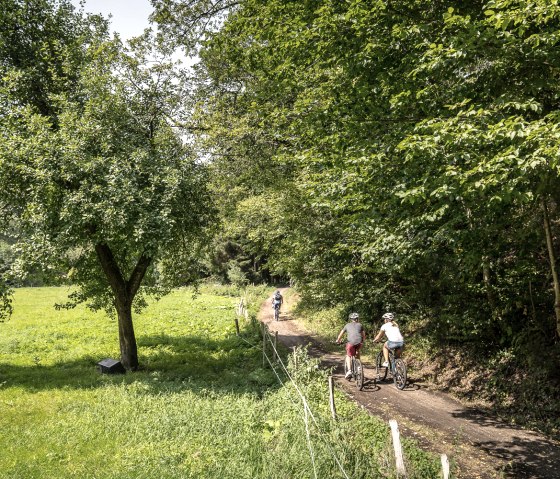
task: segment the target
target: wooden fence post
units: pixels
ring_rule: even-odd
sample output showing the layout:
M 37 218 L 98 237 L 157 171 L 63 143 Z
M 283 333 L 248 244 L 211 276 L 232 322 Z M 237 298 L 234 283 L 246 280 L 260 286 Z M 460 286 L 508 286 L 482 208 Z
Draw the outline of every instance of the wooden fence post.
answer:
M 242 297 L 236 308 L 235 323 L 236 332 L 237 336 L 240 336 L 239 318 L 244 314 L 245 307 L 244 304 L 244 300 Z
M 393 444 L 395 453 L 397 474 L 399 476 L 406 477 L 406 472 L 403 459 L 402 448 L 400 440 L 400 436 L 397 421 L 395 420 L 390 420 L 389 423 L 391 428 Z
M 278 337 L 278 331 L 275 331 L 274 338 L 274 360 L 276 363 L 279 359 L 279 356 L 277 351 Z
M 237 319 L 239 318 L 237 314 L 235 317 L 235 321 L 236 335 L 239 336 L 240 336 L 239 320 Z
M 441 457 L 442 469 L 443 475 L 443 479 L 448 479 L 450 470 L 449 462 L 448 458 L 446 454 L 442 454 Z
M 335 420 L 335 422 L 337 418 L 336 409 L 334 395 L 334 381 L 332 376 L 328 376 L 329 392 L 329 399 L 331 412 L 333 420 Z

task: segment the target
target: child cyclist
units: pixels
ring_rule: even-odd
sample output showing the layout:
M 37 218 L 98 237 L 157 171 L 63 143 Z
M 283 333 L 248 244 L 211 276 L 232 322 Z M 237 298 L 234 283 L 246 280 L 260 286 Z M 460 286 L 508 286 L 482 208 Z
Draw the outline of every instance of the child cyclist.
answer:
M 335 342 L 340 343 L 343 335 L 346 331 L 347 337 L 346 350 L 347 354 L 346 359 L 346 368 L 347 372 L 345 376 L 346 379 L 350 379 L 352 375 L 351 368 L 351 357 L 353 356 L 360 357 L 359 352 L 365 340 L 365 331 L 362 325 L 358 321 L 359 317 L 358 313 L 353 312 L 349 316 L 350 323 L 349 321 L 340 332 Z
M 394 320 L 394 313 L 386 313 L 382 316 L 384 323 L 373 341 L 374 343 L 379 341 L 386 334 L 387 339 L 383 347 L 384 362 L 381 367 L 389 367 L 389 349 L 395 349 L 397 357 L 399 356 L 404 346 L 404 339 L 397 324 Z

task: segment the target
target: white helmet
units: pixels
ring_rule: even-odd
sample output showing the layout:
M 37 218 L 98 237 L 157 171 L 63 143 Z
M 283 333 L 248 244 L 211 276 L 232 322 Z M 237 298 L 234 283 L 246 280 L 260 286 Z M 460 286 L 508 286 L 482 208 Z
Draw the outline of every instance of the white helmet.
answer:
M 354 312 L 350 314 L 349 317 L 350 320 L 358 320 L 359 316 L 358 313 Z
M 381 317 L 386 321 L 392 321 L 394 318 L 394 314 L 392 313 L 386 313 Z

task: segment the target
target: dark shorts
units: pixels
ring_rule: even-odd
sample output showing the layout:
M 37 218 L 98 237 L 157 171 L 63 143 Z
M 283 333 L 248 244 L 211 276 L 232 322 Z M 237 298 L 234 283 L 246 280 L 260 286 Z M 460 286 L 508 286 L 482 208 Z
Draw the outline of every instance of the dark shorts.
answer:
M 356 356 L 357 352 L 361 349 L 362 345 L 362 343 L 355 345 L 354 345 L 350 343 L 346 343 L 346 351 L 348 356 Z

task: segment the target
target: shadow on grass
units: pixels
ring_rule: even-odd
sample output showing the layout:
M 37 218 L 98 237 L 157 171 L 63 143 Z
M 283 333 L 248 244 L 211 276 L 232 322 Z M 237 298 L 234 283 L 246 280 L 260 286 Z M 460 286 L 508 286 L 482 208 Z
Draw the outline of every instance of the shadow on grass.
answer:
M 215 391 L 261 394 L 268 390 L 278 387 L 277 378 L 271 370 L 262 367 L 262 353 L 258 337 L 247 331 L 242 337 L 232 336 L 219 340 L 209 339 L 198 336 L 186 336 L 176 337 L 163 334 L 154 336 L 143 336 L 138 338 L 140 370 L 122 375 L 99 374 L 97 364 L 103 357 L 84 356 L 76 360 L 47 365 L 22 366 L 4 363 L 0 363 L 0 388 L 11 387 L 20 387 L 32 392 L 62 388 L 87 389 L 103 387 L 109 384 L 126 384 L 140 381 L 147 384 L 153 393 L 187 390 L 211 389 Z

